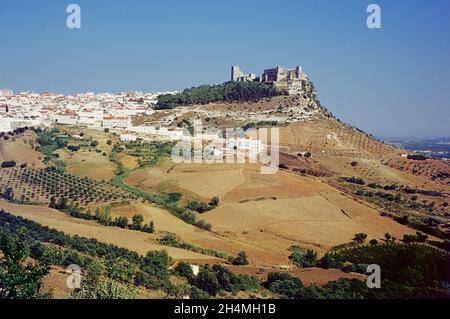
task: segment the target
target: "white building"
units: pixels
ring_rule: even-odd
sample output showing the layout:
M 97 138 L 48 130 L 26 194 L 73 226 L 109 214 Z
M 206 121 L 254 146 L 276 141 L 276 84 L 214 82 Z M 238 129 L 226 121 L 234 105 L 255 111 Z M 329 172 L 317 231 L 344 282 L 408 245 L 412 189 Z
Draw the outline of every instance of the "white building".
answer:
M 131 119 L 132 118 L 128 117 L 113 116 L 103 117 L 102 126 L 105 128 L 118 128 L 125 129 L 129 127 L 131 127 Z
M 157 130 L 156 127 L 152 126 L 146 126 L 142 125 L 140 126 L 132 126 L 128 128 L 129 131 L 137 133 L 146 134 L 157 134 Z
M 77 125 L 78 121 L 78 119 L 75 112 L 66 109 L 63 113 L 59 113 L 53 114 L 51 116 L 51 121 L 58 124 L 71 125 Z
M 120 136 L 120 140 L 123 141 L 135 141 L 137 140 L 137 136 L 132 134 L 121 134 Z

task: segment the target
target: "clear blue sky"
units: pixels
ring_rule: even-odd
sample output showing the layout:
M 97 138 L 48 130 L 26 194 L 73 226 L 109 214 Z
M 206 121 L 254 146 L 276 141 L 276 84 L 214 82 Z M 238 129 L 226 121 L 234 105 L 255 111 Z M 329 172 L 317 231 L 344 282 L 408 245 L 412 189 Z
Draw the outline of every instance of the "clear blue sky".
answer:
M 223 82 L 229 79 L 231 64 L 239 64 L 244 71 L 259 73 L 265 68 L 280 65 L 290 67 L 300 64 L 316 85 L 322 104 L 341 119 L 378 136 L 415 136 L 419 137 L 450 136 L 450 0 L 419 1 L 415 0 L 350 0 L 268 1 L 260 0 L 71 0 L 2 0 L 0 6 L 0 88 L 10 88 L 16 91 L 28 90 L 61 92 L 108 91 L 113 92 L 133 90 L 154 91 L 179 89 L 202 84 Z M 371 3 L 378 3 L 382 9 L 382 30 L 369 30 L 366 26 L 366 6 Z M 66 6 L 71 3 L 80 4 L 82 11 L 82 29 L 70 31 L 66 26 Z

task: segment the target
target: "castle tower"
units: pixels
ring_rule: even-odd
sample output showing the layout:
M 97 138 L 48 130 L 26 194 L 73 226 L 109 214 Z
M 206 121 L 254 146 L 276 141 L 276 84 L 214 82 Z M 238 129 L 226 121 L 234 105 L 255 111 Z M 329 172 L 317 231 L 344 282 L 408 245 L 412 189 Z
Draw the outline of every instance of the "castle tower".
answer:
M 241 72 L 239 66 L 235 65 L 233 65 L 231 69 L 231 81 L 238 81 L 239 77 L 241 76 Z
M 302 76 L 303 70 L 302 72 L 302 67 L 300 66 L 296 66 L 296 74 L 298 79 L 300 79 Z

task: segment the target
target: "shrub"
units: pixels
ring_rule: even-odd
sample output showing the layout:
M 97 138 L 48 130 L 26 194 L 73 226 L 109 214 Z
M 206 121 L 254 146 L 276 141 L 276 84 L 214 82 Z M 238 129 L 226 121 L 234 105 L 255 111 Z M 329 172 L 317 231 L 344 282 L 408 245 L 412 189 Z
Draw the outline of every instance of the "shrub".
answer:
M 128 225 L 128 218 L 124 216 L 120 216 L 115 219 L 115 224 L 120 227 L 122 228 L 126 228 Z
M 191 267 L 188 263 L 182 262 L 181 262 L 175 267 L 175 271 L 181 276 L 188 279 L 190 281 L 194 278 L 194 274 Z
M 427 159 L 428 158 L 424 155 L 420 154 L 408 154 L 407 157 L 407 159 L 422 161 Z
M 360 185 L 365 185 L 365 183 L 364 179 L 355 177 L 356 176 L 351 176 L 353 177 L 341 177 L 340 176 L 339 181 L 344 182 L 352 183 Z
M 416 235 L 412 235 L 406 234 L 403 235 L 403 242 L 406 243 L 411 243 L 415 242 L 424 243 L 428 239 L 428 235 L 424 234 L 420 232 L 416 232 Z
M 9 161 L 6 161 L 2 162 L 1 167 L 4 168 L 11 168 L 16 166 L 16 162 L 13 160 Z
M 216 196 L 215 196 L 211 198 L 209 205 L 214 207 L 218 206 L 220 201 L 218 197 Z
M 220 289 L 220 286 L 217 278 L 215 273 L 208 267 L 210 266 L 204 266 L 200 271 L 198 275 L 195 279 L 195 285 L 202 290 L 207 292 L 208 294 L 212 296 L 216 296 Z
M 367 237 L 367 234 L 363 233 L 358 233 L 354 236 L 353 240 L 357 242 L 361 243 L 365 241 Z
M 188 209 L 193 211 L 197 211 L 199 213 L 204 213 L 211 209 L 210 208 L 206 203 L 194 200 L 195 201 L 191 201 L 186 207 Z
M 233 259 L 232 262 L 235 265 L 247 265 L 249 264 L 246 253 L 245 251 L 241 251 L 236 258 Z
M 265 284 L 266 288 L 275 293 L 283 295 L 289 298 L 294 298 L 299 296 L 302 287 L 302 283 L 300 279 L 296 277 L 294 277 L 287 273 L 280 273 L 272 272 L 268 274 L 267 280 Z
M 164 236 L 159 240 L 161 244 L 170 246 L 177 247 L 179 243 L 178 242 L 176 236 L 173 234 L 168 234 Z
M 314 267 L 317 265 L 317 253 L 311 249 L 309 249 L 305 252 L 303 252 L 298 250 L 294 250 L 290 256 L 289 258 L 296 266 L 301 268 Z
M 135 214 L 132 218 L 132 229 L 139 230 L 142 228 L 142 224 L 144 220 L 144 219 L 143 215 L 139 214 Z

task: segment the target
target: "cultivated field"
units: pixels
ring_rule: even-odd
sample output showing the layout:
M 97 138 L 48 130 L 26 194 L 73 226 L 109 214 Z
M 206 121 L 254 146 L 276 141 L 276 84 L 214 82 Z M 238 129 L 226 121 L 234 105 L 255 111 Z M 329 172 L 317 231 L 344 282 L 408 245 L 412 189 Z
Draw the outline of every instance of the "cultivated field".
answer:
M 0 200 L 0 208 L 14 215 L 22 217 L 36 222 L 42 225 L 62 231 L 70 235 L 77 235 L 89 238 L 94 238 L 103 242 L 112 244 L 129 249 L 138 253 L 144 255 L 150 250 L 167 250 L 170 256 L 178 260 L 196 260 L 212 262 L 216 260 L 214 257 L 204 255 L 181 249 L 161 245 L 156 242 L 157 235 L 134 231 L 126 230 L 115 227 L 109 227 L 100 225 L 94 222 L 73 218 L 56 210 L 45 207 L 13 204 Z

